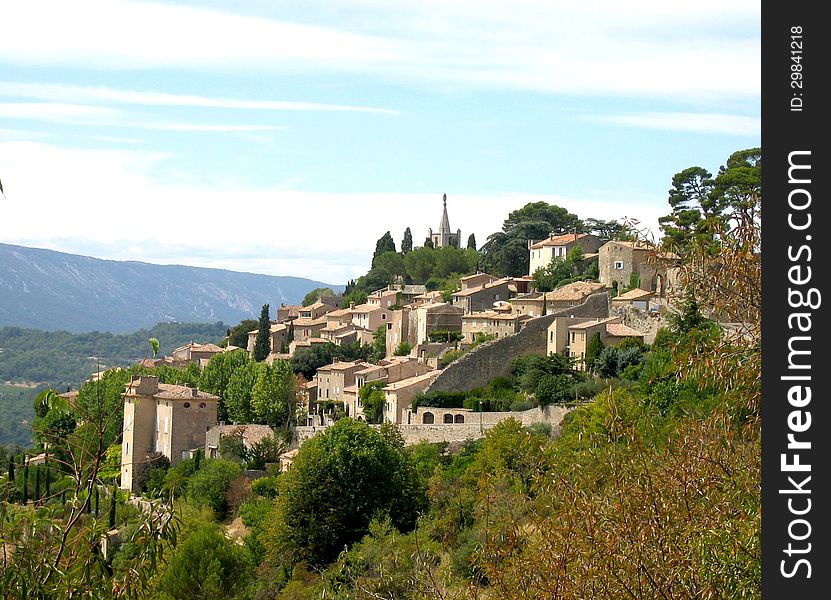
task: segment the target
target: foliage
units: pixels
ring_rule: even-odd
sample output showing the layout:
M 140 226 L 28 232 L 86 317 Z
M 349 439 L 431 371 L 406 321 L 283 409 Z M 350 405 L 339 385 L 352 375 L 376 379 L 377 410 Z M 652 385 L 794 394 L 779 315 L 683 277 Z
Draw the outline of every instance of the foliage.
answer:
M 162 599 L 181 600 L 224 600 L 234 595 L 247 584 L 250 577 L 250 567 L 244 550 L 237 546 L 226 537 L 219 526 L 214 524 L 207 524 L 188 536 L 173 554 L 168 565 L 160 579 L 159 586 Z
M 64 331 L 45 331 L 15 327 L 0 327 L 0 336 L 4 350 L 0 355 L 0 372 L 5 380 L 20 382 L 39 382 L 54 389 L 64 391 L 86 379 L 94 372 L 117 366 L 128 366 L 140 360 L 147 351 L 149 337 L 160 340 L 160 354 L 169 354 L 176 348 L 193 340 L 218 341 L 226 334 L 226 326 L 220 322 L 209 324 L 164 323 L 129 334 L 112 334 L 108 332 L 95 332 L 75 334 Z
M 256 382 L 251 391 L 251 405 L 257 422 L 267 424 L 273 427 L 280 426 L 287 429 L 294 414 L 294 408 L 296 401 L 296 393 L 297 383 L 291 364 L 287 360 L 277 359 L 270 365 L 263 365 L 259 370 Z
M 382 323 L 373 333 L 372 351 L 371 358 L 372 362 L 376 363 L 383 359 L 386 355 L 386 325 Z
M 460 331 L 435 330 L 428 333 L 428 340 L 431 342 L 445 342 L 449 343 L 461 341 L 463 336 Z
M 383 422 L 383 413 L 385 398 L 382 388 L 386 385 L 386 381 L 372 381 L 365 384 L 359 389 L 358 394 L 359 399 L 363 407 L 364 414 L 368 423 L 377 424 Z
M 333 343 L 315 345 L 310 348 L 302 348 L 297 350 L 290 360 L 294 373 L 301 373 L 307 380 L 311 380 L 318 368 L 330 364 L 336 359 L 347 361 L 358 360 L 369 360 L 371 347 L 355 343 L 338 346 Z
M 386 252 L 396 253 L 395 243 L 389 231 L 387 231 L 382 237 L 377 240 L 375 250 L 373 254 L 371 266 L 372 268 L 376 267 L 376 258 Z
M 304 443 L 293 463 L 292 468 L 281 476 L 281 487 L 277 502 L 275 538 L 269 550 L 273 559 L 283 564 L 303 561 L 316 566 L 326 565 L 335 558 L 343 547 L 354 543 L 367 533 L 372 518 L 380 514 L 388 514 L 394 526 L 401 530 L 411 530 L 415 523 L 416 512 L 423 504 L 424 498 L 417 493 L 415 474 L 403 448 L 403 442 L 394 427 L 382 426 L 380 433 L 362 423 L 346 418 L 338 421 L 324 432 Z
M 269 304 L 265 303 L 262 307 L 260 317 L 258 323 L 258 329 L 256 334 L 252 356 L 253 360 L 259 362 L 264 361 L 270 352 L 270 327 Z
M 413 242 L 412 233 L 409 226 L 404 230 L 403 238 L 401 244 L 401 253 L 406 254 L 413 250 Z
M 245 319 L 232 328 L 228 329 L 227 336 L 227 342 L 226 346 L 236 346 L 243 349 L 247 349 L 248 339 L 248 333 L 258 328 L 258 320 L 254 319 Z
M 133 465 L 133 485 L 139 492 L 143 492 L 147 491 L 149 478 L 156 471 L 161 471 L 162 474 L 166 473 L 170 465 L 170 461 L 165 455 L 160 452 L 151 452 Z
M 409 355 L 413 347 L 410 343 L 405 341 L 400 343 L 396 348 L 394 352 L 394 356 L 405 356 Z
M 220 397 L 217 410 L 217 417 L 219 421 L 226 421 L 229 417 L 227 407 L 226 392 L 236 370 L 251 362 L 246 351 L 241 349 L 236 351 L 218 353 L 211 357 L 201 374 L 198 387 L 202 390 Z
M 252 493 L 267 499 L 273 500 L 278 494 L 279 477 L 275 476 L 266 476 L 254 480 L 251 485 L 251 489 Z M 245 515 L 241 515 L 245 520 Z M 246 525 L 250 525 L 247 522 Z
M 585 361 L 586 369 L 590 371 L 594 371 L 596 362 L 605 347 L 601 339 L 600 332 L 596 332 L 590 339 L 586 348 Z
M 187 486 L 187 497 L 196 504 L 208 507 L 220 515 L 224 515 L 228 508 L 228 500 L 227 496 L 231 483 L 242 471 L 242 467 L 234 462 L 221 459 L 212 459 L 206 461 L 201 469 L 190 476 Z
M 529 256 L 527 243 L 529 239 L 537 240 L 546 239 L 551 233 L 558 234 L 582 230 L 582 224 L 578 217 L 561 207 L 541 201 L 527 204 L 521 208 L 511 212 L 503 224 L 502 231 L 491 234 L 480 250 L 482 255 L 481 266 L 484 271 L 499 276 L 523 276 L 529 273 Z
M 468 238 L 466 246 L 468 249 L 475 250 L 477 250 L 475 234 L 471 233 Z
M 264 368 L 265 364 L 252 361 L 244 361 L 233 370 L 228 380 L 223 403 L 228 419 L 237 423 L 252 423 L 254 418 L 254 411 L 252 405 L 252 390 L 257 382 L 260 371 Z
M 305 295 L 301 303 L 304 308 L 311 305 L 318 301 L 322 297 L 331 296 L 335 296 L 335 292 L 329 287 L 320 287 L 312 290 Z

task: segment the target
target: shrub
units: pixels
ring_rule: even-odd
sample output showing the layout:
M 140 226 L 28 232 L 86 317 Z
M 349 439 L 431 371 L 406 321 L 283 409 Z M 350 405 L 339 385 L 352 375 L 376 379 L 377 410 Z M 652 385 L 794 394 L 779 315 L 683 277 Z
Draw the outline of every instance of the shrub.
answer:
M 238 477 L 242 471 L 242 467 L 235 463 L 220 459 L 208 460 L 202 469 L 190 477 L 188 484 L 188 496 L 195 503 L 210 507 L 221 516 L 225 515 L 229 507 L 227 495 L 232 481 Z

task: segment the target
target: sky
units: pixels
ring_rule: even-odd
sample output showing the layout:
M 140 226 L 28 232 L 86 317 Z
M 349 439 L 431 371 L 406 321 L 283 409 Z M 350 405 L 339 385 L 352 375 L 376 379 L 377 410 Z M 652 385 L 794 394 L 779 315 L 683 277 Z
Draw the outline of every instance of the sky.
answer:
M 309 0 L 185 1 L 79 0 L 0 3 L 0 182 L 0 241 L 103 258 L 210 267 L 275 275 L 296 275 L 339 285 L 366 272 L 377 239 L 389 230 L 398 245 L 407 226 L 417 246 L 440 221 L 443 194 L 447 194 L 451 227 L 483 244 L 512 210 L 539 200 L 565 207 L 582 218 L 633 219 L 659 239 L 658 217 L 668 213 L 667 194 L 673 174 L 694 165 L 716 172 L 733 151 L 760 146 L 760 3 L 751 0 L 641 1 L 475 0 Z

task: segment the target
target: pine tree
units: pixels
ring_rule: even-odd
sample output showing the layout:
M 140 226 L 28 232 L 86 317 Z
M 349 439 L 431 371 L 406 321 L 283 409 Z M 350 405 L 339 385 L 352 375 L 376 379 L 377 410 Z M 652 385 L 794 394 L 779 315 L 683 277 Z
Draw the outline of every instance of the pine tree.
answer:
M 477 249 L 475 236 L 472 232 L 468 237 L 467 244 L 467 248 L 470 249 L 475 250 Z
M 377 257 L 386 252 L 396 252 L 395 244 L 390 232 L 388 230 L 382 237 L 377 240 L 374 254 L 373 254 L 371 266 L 374 268 Z
M 35 483 L 33 499 L 36 502 L 41 498 L 40 469 L 36 468 L 34 473 L 35 477 Z
M 268 355 L 270 351 L 270 327 L 269 304 L 264 304 L 262 308 L 259 320 L 258 331 L 255 340 L 253 352 L 253 359 L 256 361 L 263 361 Z
M 114 529 L 116 524 L 117 498 L 117 489 L 115 485 L 114 485 L 111 491 L 111 495 L 109 517 L 108 525 L 110 530 Z
M 411 231 L 408 226 L 405 230 L 403 238 L 401 244 L 401 253 L 405 254 L 413 250 L 413 240 Z
M 23 506 L 27 504 L 29 496 L 28 491 L 29 468 L 28 463 L 24 468 L 23 477 L 22 496 L 22 500 Z

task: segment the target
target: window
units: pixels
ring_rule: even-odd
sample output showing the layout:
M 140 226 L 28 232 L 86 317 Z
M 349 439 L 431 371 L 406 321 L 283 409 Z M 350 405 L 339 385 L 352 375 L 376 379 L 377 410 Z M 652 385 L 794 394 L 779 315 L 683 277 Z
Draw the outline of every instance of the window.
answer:
M 207 406 L 208 405 L 204 402 L 202 402 L 201 404 L 200 402 L 199 408 L 206 408 Z
M 622 261 L 614 261 L 614 263 L 613 268 L 616 270 L 622 270 L 624 267 L 624 262 Z
M 187 409 L 187 408 L 191 408 L 189 407 L 191 406 L 189 402 L 185 402 L 183 405 L 183 407 Z

